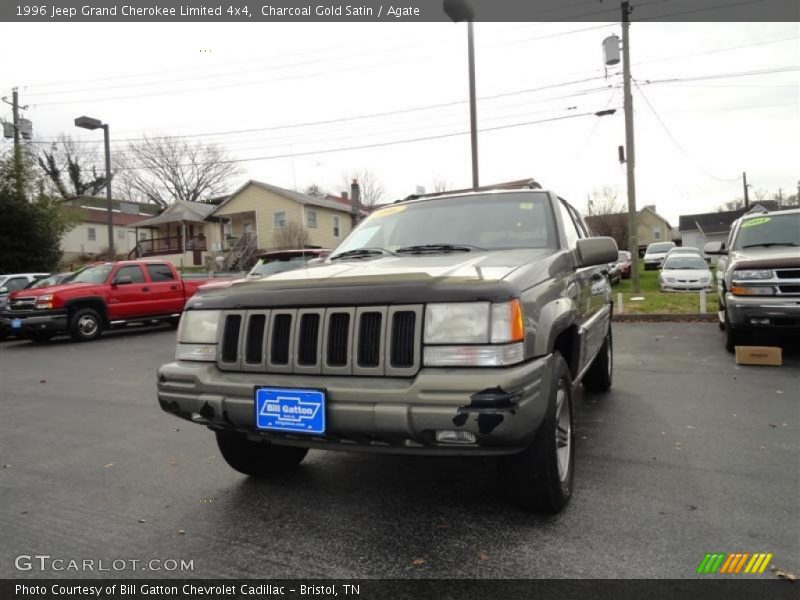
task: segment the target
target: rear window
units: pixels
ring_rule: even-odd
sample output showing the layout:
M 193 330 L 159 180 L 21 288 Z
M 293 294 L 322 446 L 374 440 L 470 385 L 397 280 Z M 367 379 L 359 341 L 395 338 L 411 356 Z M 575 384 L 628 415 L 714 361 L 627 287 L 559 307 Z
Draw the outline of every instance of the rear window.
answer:
M 172 272 L 168 265 L 164 264 L 148 264 L 146 267 L 151 280 L 152 282 L 173 281 L 174 277 Z

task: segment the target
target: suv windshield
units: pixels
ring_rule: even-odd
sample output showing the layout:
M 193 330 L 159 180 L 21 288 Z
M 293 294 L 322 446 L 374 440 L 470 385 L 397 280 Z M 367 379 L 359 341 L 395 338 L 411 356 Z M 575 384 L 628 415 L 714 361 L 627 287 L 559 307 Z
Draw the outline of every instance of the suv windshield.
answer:
M 90 267 L 79 273 L 72 281 L 75 283 L 91 283 L 96 284 L 105 282 L 114 265 L 97 265 L 99 266 Z
M 311 255 L 297 255 L 295 256 L 268 258 L 260 258 L 248 274 L 248 276 L 266 276 L 282 272 L 296 269 L 301 267 L 310 259 L 314 257 Z
M 790 246 L 800 246 L 800 213 L 792 213 L 792 214 L 761 216 L 746 219 L 741 222 L 733 249 L 744 249 L 749 247 Z
M 676 269 L 706 270 L 708 268 L 706 262 L 698 256 L 686 255 L 671 255 L 665 262 L 662 268 L 663 270 Z
M 391 205 L 375 212 L 361 223 L 336 250 L 335 256 L 363 248 L 382 249 L 393 252 L 402 248 L 433 246 L 447 252 L 447 246 L 457 246 L 459 250 L 491 250 L 515 248 L 554 248 L 556 239 L 552 213 L 545 192 L 491 193 L 429 200 Z M 381 251 L 372 254 L 380 257 Z
M 647 249 L 646 253 L 660 253 L 667 252 L 675 246 L 673 243 L 661 243 L 657 244 L 651 244 Z

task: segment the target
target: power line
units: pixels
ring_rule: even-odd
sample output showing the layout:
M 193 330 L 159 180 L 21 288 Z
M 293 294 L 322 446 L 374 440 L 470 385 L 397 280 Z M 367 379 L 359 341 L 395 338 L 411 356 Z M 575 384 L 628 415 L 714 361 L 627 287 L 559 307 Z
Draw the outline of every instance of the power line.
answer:
M 302 152 L 275 155 L 251 157 L 218 161 L 213 164 L 227 164 L 296 157 L 347 151 L 391 146 L 468 135 L 470 130 L 435 135 L 353 146 L 349 146 Z M 541 123 L 552 122 L 595 115 L 594 111 L 580 114 L 567 115 L 545 119 L 510 124 L 478 129 L 479 132 L 488 132 L 528 126 Z M 142 168 L 136 165 L 122 170 L 132 170 Z M 203 166 L 202 162 L 192 166 Z
M 739 177 L 728 179 L 718 177 L 709 172 L 701 165 L 691 157 L 691 156 L 672 133 L 648 99 L 641 88 L 638 83 L 634 82 L 639 93 L 649 108 L 651 112 L 668 136 L 676 146 L 695 166 L 709 177 L 718 181 L 728 183 L 738 181 Z
M 169 139 L 182 139 L 229 135 L 297 128 L 348 122 L 364 119 L 379 118 L 393 115 L 404 114 L 453 106 L 468 103 L 469 99 L 424 105 L 403 109 L 364 114 L 338 118 L 271 126 L 233 130 L 166 136 L 157 137 Z M 534 88 L 529 88 L 479 97 L 478 100 L 483 101 L 526 94 L 604 79 L 603 75 L 583 79 L 551 84 Z M 143 141 L 145 137 L 115 139 L 115 142 L 122 142 Z M 96 143 L 90 140 L 75 140 L 76 143 Z M 36 143 L 49 143 L 54 140 L 41 140 Z M 598 89 L 607 89 L 607 85 Z

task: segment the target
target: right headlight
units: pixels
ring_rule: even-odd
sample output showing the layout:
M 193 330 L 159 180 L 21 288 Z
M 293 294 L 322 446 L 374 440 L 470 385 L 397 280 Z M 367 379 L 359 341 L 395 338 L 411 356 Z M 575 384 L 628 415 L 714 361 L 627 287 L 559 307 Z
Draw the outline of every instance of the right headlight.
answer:
M 772 271 L 764 269 L 744 269 L 740 270 L 734 270 L 732 274 L 732 280 L 745 280 L 766 279 L 770 279 L 772 276 Z
M 190 310 L 183 313 L 178 330 L 176 351 L 175 356 L 177 360 L 182 360 L 212 362 L 216 362 L 217 340 L 217 330 L 221 312 L 217 310 Z

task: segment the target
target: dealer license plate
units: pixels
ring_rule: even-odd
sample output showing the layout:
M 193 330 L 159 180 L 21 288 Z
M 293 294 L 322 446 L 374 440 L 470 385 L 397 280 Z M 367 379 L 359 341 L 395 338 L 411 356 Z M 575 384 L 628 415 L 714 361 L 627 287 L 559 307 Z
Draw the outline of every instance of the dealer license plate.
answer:
M 264 430 L 311 434 L 325 434 L 325 392 L 321 390 L 289 388 L 260 387 L 255 389 L 255 429 Z
M 11 322 L 11 328 L 14 329 L 20 329 L 22 326 L 22 320 L 20 319 L 12 319 Z

